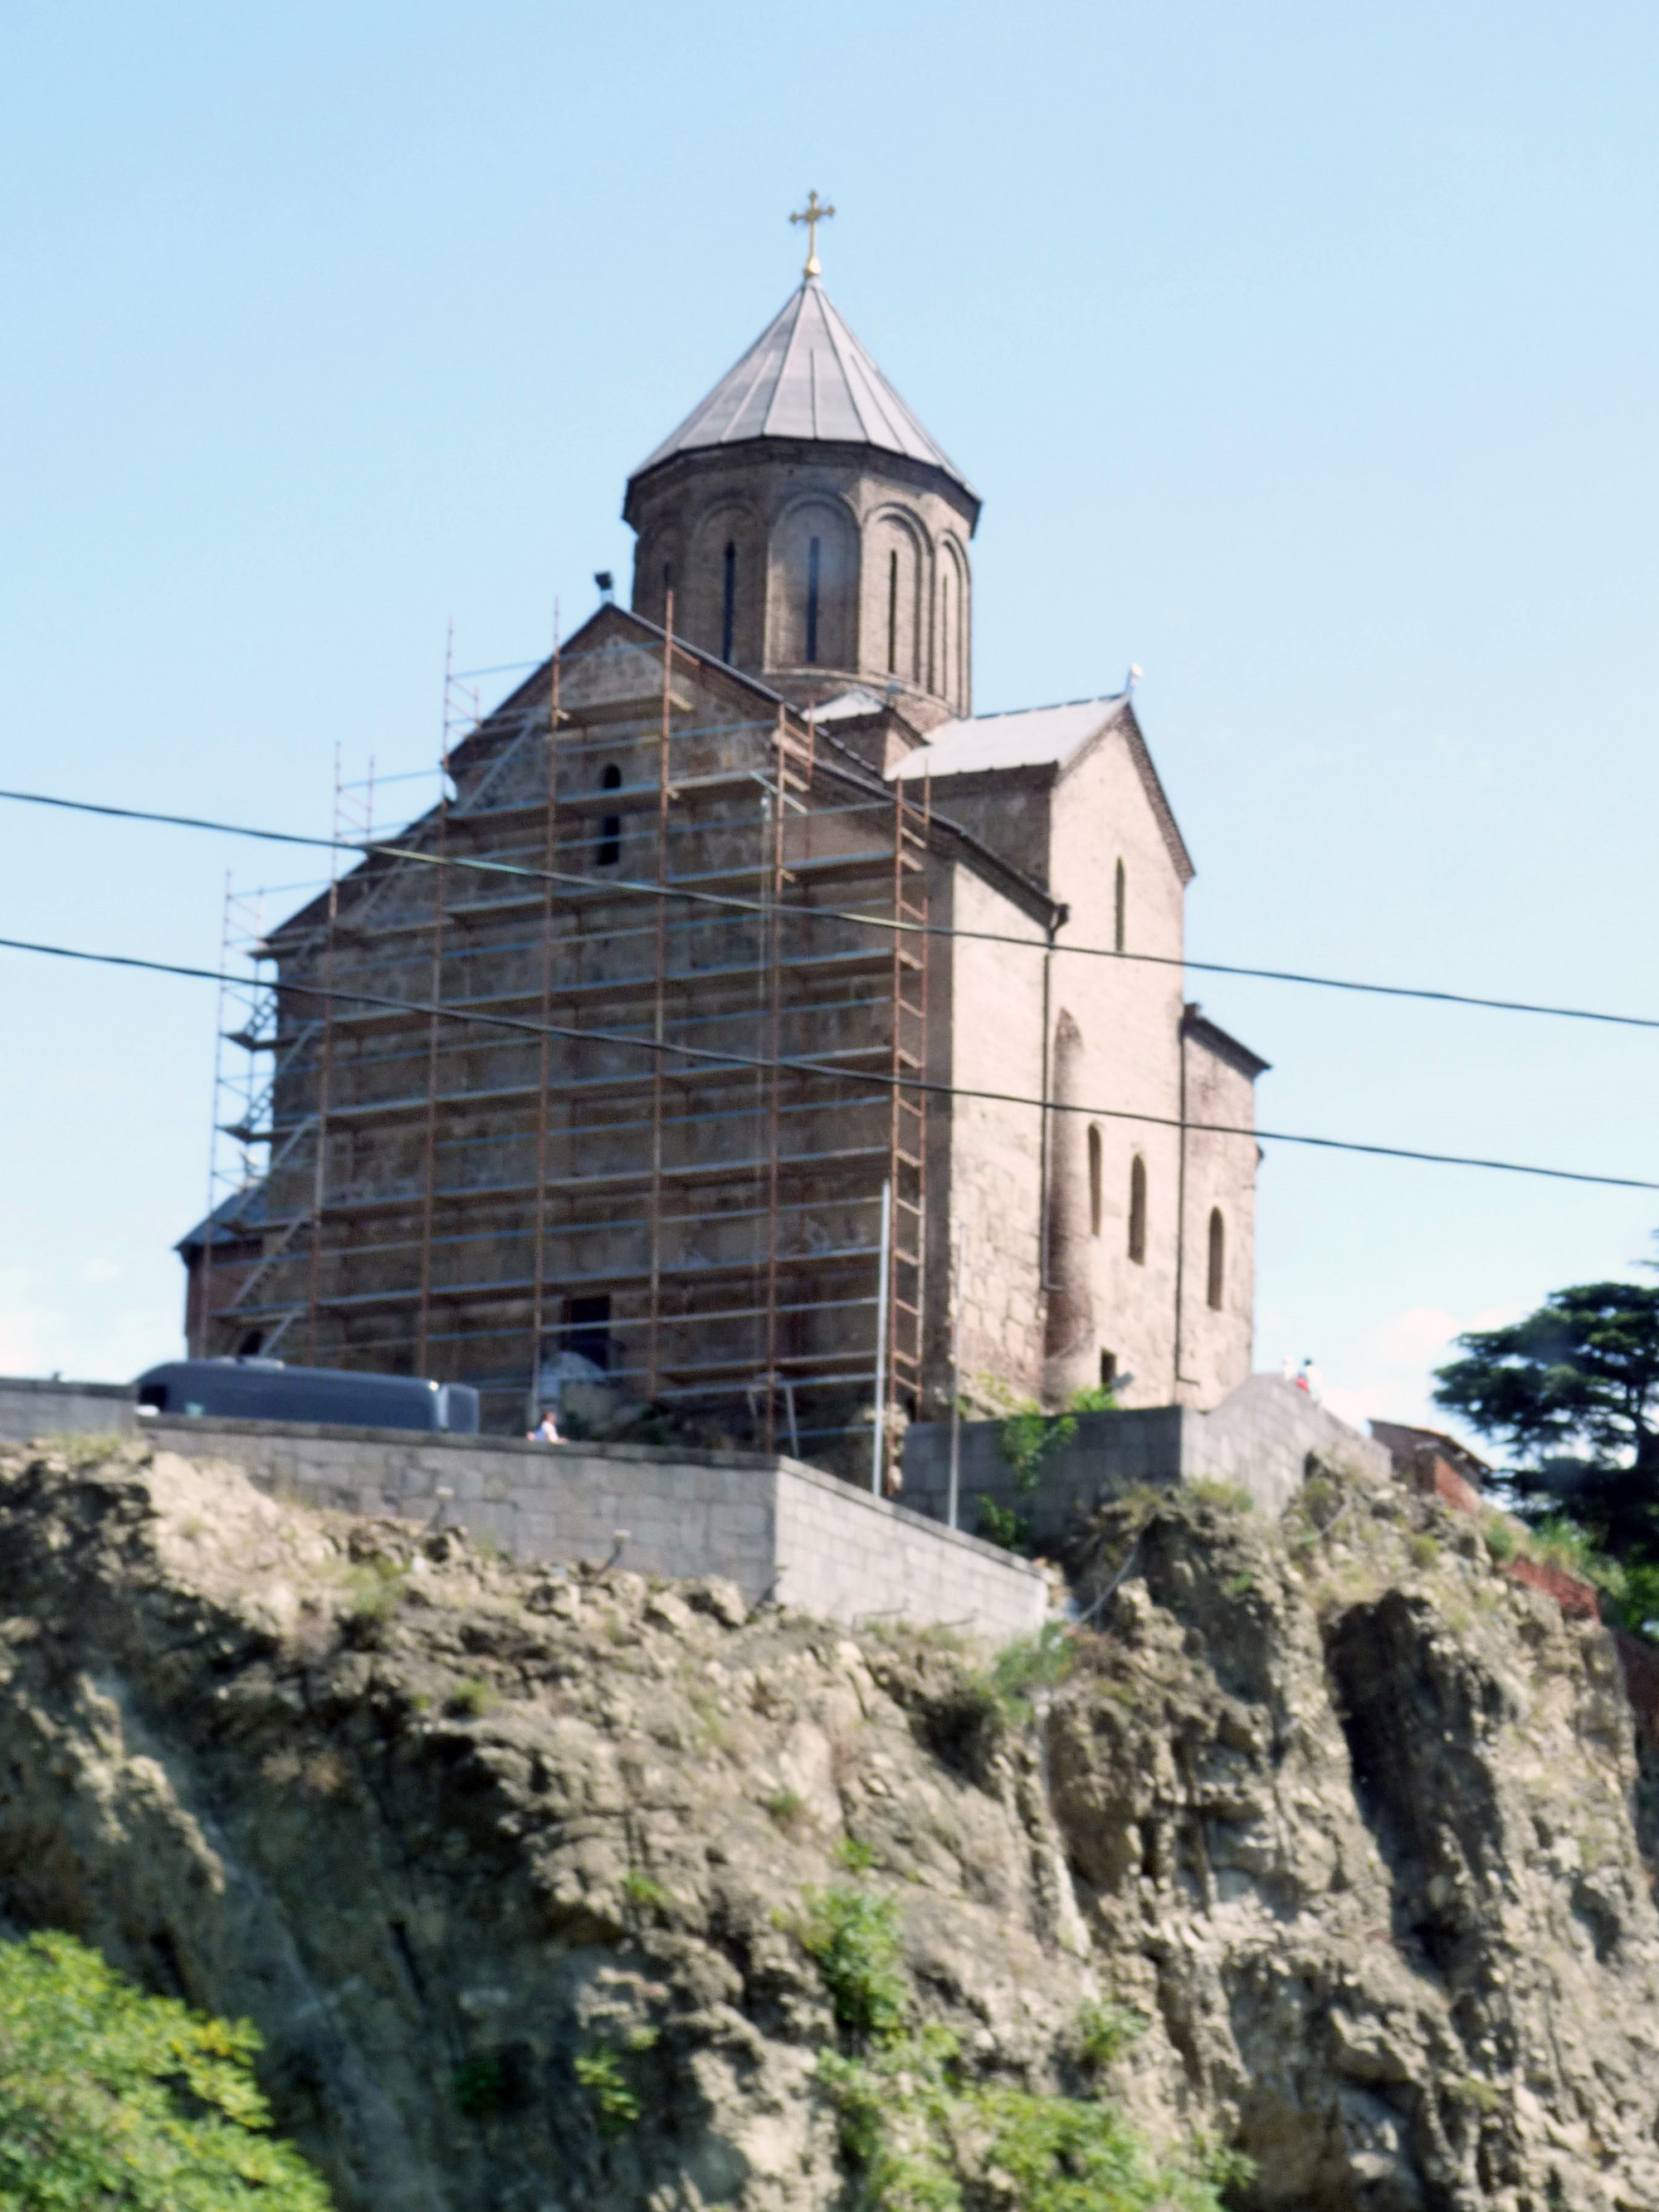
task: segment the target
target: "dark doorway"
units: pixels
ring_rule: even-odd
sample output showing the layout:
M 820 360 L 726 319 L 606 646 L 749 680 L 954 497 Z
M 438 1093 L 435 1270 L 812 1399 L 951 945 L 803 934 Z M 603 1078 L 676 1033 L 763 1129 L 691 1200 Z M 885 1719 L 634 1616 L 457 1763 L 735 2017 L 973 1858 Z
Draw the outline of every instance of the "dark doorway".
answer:
M 611 1315 L 611 1299 L 608 1294 L 570 1298 L 568 1302 L 566 1325 L 563 1333 L 563 1348 L 586 1359 L 600 1370 L 608 1370 L 611 1347 L 609 1329 Z

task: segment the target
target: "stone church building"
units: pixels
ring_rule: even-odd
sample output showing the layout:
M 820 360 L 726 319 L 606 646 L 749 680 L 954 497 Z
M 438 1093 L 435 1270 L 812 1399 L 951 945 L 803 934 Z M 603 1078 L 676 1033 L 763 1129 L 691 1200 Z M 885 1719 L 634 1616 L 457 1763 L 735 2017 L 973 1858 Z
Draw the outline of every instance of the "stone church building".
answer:
M 218 1280 L 211 1237 L 193 1242 L 193 1347 L 470 1380 L 484 1392 L 486 1425 L 506 1431 L 572 1376 L 631 1407 L 851 1469 L 877 1398 L 894 1419 L 937 1416 L 953 1384 L 988 1406 L 1000 1389 L 1058 1404 L 1079 1388 L 1115 1378 L 1127 1404 L 1214 1404 L 1250 1370 L 1257 1058 L 1182 1000 L 1182 902 L 1194 870 L 1127 694 L 976 716 L 972 695 L 974 488 L 897 395 L 827 298 L 813 258 L 799 287 L 753 345 L 628 481 L 623 514 L 638 537 L 629 608 L 605 600 L 585 624 L 453 750 L 447 799 L 268 937 L 275 971 L 267 1034 L 269 1170 L 221 1215 Z

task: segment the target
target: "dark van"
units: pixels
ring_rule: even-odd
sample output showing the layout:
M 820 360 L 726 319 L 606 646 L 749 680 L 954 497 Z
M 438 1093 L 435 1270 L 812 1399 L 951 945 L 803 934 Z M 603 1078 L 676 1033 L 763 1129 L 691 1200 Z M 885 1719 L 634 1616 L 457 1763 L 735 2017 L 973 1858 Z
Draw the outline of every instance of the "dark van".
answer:
M 167 1414 L 325 1424 L 472 1435 L 479 1431 L 479 1394 L 470 1386 L 419 1378 L 292 1366 L 276 1359 L 246 1358 L 173 1361 L 156 1365 L 137 1378 L 137 1404 Z

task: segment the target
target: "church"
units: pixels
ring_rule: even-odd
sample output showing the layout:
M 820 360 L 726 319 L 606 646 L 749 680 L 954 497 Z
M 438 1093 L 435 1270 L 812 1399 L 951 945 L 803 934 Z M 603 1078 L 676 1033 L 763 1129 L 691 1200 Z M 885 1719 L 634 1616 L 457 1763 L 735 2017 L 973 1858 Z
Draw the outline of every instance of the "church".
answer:
M 268 935 L 270 1022 L 242 1042 L 270 1053 L 261 1176 L 187 1243 L 193 1349 L 467 1381 L 483 1393 L 485 1427 L 511 1434 L 562 1389 L 621 1427 L 777 1449 L 849 1474 L 869 1464 L 870 1422 L 938 1418 L 957 1390 L 980 1407 L 1112 1384 L 1124 1404 L 1212 1406 L 1250 1371 L 1254 1284 L 1254 1081 L 1266 1064 L 1182 1000 L 1183 902 L 1194 870 L 1127 691 L 1018 711 L 974 714 L 972 560 L 981 497 L 890 385 L 830 300 L 812 250 L 798 287 L 755 343 L 628 479 L 623 511 L 637 539 L 629 606 L 609 591 L 584 624 L 453 747 L 441 802 Z

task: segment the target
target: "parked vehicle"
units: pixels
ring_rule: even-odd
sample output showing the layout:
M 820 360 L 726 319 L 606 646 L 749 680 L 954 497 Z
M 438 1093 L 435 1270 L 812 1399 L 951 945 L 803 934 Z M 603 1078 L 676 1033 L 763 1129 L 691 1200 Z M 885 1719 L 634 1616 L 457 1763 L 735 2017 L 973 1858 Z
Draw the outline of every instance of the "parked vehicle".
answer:
M 420 1378 L 288 1365 L 279 1359 L 253 1358 L 192 1359 L 161 1363 L 142 1374 L 136 1383 L 139 1407 L 178 1415 L 313 1423 L 473 1435 L 479 1431 L 479 1394 L 471 1386 Z

